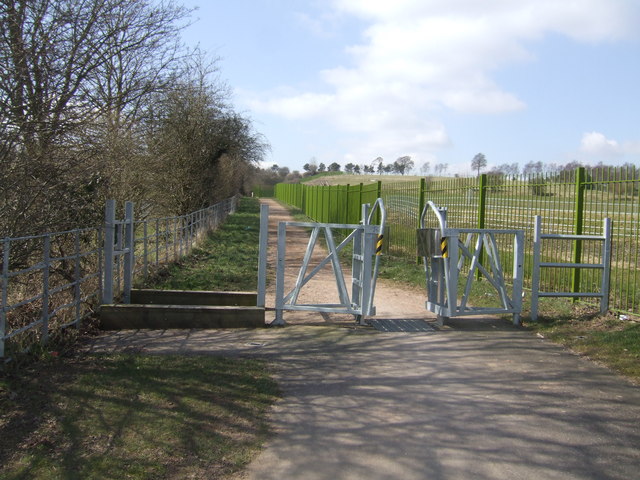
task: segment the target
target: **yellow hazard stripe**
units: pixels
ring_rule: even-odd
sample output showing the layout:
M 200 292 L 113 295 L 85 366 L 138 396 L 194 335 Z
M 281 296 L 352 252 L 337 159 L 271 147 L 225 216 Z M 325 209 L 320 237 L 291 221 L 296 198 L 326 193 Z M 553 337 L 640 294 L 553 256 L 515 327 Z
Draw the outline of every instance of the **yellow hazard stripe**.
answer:
M 381 234 L 377 236 L 376 255 L 381 255 L 382 251 L 383 239 L 384 236 Z
M 441 247 L 442 255 L 445 259 L 446 258 L 448 257 L 448 253 L 447 242 L 446 238 L 443 238 L 441 241 Z

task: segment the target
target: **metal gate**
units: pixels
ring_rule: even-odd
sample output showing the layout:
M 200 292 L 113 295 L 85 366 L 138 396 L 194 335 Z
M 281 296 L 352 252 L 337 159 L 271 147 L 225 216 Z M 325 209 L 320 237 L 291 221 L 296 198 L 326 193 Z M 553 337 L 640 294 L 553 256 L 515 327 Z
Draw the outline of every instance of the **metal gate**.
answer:
M 519 324 L 522 305 L 524 246 L 524 230 L 499 230 L 493 229 L 447 228 L 446 209 L 437 207 L 433 202 L 428 201 L 422 213 L 418 232 L 418 255 L 423 257 L 425 267 L 427 296 L 426 309 L 437 315 L 440 324 L 448 317 L 472 315 L 512 314 L 514 324 Z M 478 307 L 469 305 L 468 300 L 475 275 L 483 276 L 496 291 L 500 306 L 496 307 Z M 513 274 L 511 291 L 507 288 L 503 272 L 500 250 L 496 238 L 500 235 L 512 236 Z M 425 228 L 425 217 L 429 210 L 435 212 L 440 228 Z M 465 279 L 460 277 L 464 268 L 468 268 Z M 462 236 L 466 237 L 463 242 Z
M 611 238 L 612 232 L 611 218 L 603 219 L 603 235 L 542 234 L 542 219 L 537 214 L 534 218 L 534 250 L 531 299 L 531 321 L 537 321 L 539 297 L 568 297 L 575 298 L 593 297 L 600 298 L 600 313 L 604 314 L 608 309 L 609 303 L 611 257 L 612 242 Z M 593 292 L 544 292 L 540 291 L 541 270 L 543 267 L 552 268 L 593 269 L 601 270 L 601 278 L 599 291 Z M 602 243 L 599 261 L 581 263 L 567 262 L 542 262 L 542 239 L 549 239 L 578 242 L 587 241 L 596 241 Z
M 364 317 L 375 315 L 374 298 L 386 216 L 383 200 L 378 198 L 371 208 L 368 203 L 362 206 L 362 224 L 315 223 L 288 221 L 278 223 L 277 250 L 276 292 L 275 305 L 276 316 L 272 325 L 284 325 L 283 313 L 285 310 L 353 314 L 359 324 L 364 324 Z M 308 244 L 293 288 L 285 292 L 285 269 L 287 265 L 287 231 L 288 227 L 299 227 L 310 229 Z M 332 267 L 338 296 L 336 303 L 298 303 L 301 290 L 321 271 L 329 265 Z M 350 292 L 340 260 L 340 254 L 348 245 L 352 246 Z M 316 265 L 312 267 L 312 257 L 321 237 L 324 237 L 328 252 Z M 351 231 L 338 243 L 334 234 L 335 230 Z M 377 212 L 379 212 L 380 224 L 371 224 Z M 261 277 L 267 272 L 264 268 Z

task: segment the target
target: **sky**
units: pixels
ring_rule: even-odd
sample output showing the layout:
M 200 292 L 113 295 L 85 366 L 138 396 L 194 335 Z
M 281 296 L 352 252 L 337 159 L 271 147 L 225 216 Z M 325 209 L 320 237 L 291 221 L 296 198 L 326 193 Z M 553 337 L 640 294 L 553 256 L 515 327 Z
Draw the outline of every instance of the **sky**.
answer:
M 220 76 L 232 87 L 235 108 L 253 121 L 256 130 L 265 136 L 271 147 L 263 166 L 275 165 L 301 171 L 307 162 L 369 165 L 380 156 L 386 165 L 407 154 L 414 160 L 416 174 L 423 164 L 446 164 L 448 174 L 472 174 L 471 162 L 476 153 L 484 153 L 489 169 L 504 164 L 538 162 L 561 165 L 575 161 L 586 165 L 640 163 L 640 0 L 244 0 L 222 1 L 189 0 L 181 2 L 188 7 L 196 7 L 193 24 L 183 33 L 184 42 L 219 57 Z

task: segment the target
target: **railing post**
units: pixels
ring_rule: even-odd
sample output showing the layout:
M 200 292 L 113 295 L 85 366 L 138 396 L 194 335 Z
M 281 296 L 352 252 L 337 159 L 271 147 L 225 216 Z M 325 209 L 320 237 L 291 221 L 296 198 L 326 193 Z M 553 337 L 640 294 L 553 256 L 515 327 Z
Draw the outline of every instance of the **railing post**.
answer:
M 487 174 L 481 174 L 479 178 L 479 190 L 478 213 L 478 229 L 485 229 L 486 206 L 487 184 Z
M 346 224 L 350 223 L 349 212 L 349 196 L 350 184 L 346 184 L 346 192 L 343 211 L 344 213 L 343 221 L 340 223 L 344 223 Z
M 127 201 L 125 204 L 125 216 L 124 239 L 124 249 L 125 253 L 124 264 L 123 295 L 123 300 L 125 304 L 130 303 L 131 292 L 133 280 L 133 272 L 135 264 L 135 249 L 134 226 L 134 206 L 133 202 Z
M 105 214 L 104 245 L 104 274 L 102 298 L 102 304 L 113 304 L 113 279 L 115 232 L 115 200 L 110 199 L 106 201 Z
M 479 177 L 478 214 L 478 229 L 484 229 L 486 222 L 486 199 L 488 190 L 487 185 L 487 174 L 481 174 Z M 484 264 L 484 248 L 479 254 L 479 258 L 480 264 Z M 476 279 L 480 281 L 481 273 L 478 269 L 476 272 Z
M 420 229 L 421 227 L 420 222 L 420 218 L 425 206 L 426 200 L 425 201 L 426 193 L 426 178 L 421 178 L 419 182 L 419 188 L 418 209 L 417 228 Z M 417 255 L 416 259 L 416 263 L 419 265 L 423 263 L 423 257 Z
M 586 171 L 584 167 L 578 167 L 575 172 L 575 193 L 576 197 L 575 201 L 574 222 L 574 235 L 582 235 L 583 229 L 584 201 Z M 577 264 L 581 263 L 582 241 L 578 239 L 574 241 L 573 256 L 573 263 Z M 580 268 L 575 268 L 573 271 L 572 284 L 571 292 L 576 293 L 580 291 Z
M 147 220 L 144 220 L 143 225 L 143 264 L 143 273 L 145 282 L 148 276 L 148 224 Z
M 75 245 L 75 260 L 74 271 L 75 279 L 74 286 L 75 308 L 75 320 L 74 324 L 76 328 L 80 328 L 81 300 L 81 252 L 80 231 L 76 229 L 74 241 Z
M 273 326 L 284 325 L 283 313 L 284 305 L 284 290 L 286 243 L 286 223 L 281 221 L 278 225 L 277 244 L 276 273 L 276 292 L 275 309 L 276 311 L 275 318 L 271 325 Z
M 607 217 L 603 222 L 603 232 L 604 238 L 602 252 L 602 261 L 603 269 L 601 285 L 601 294 L 602 292 L 600 313 L 604 314 L 608 311 L 609 307 L 610 279 L 610 270 L 612 246 L 612 226 L 611 219 Z
M 257 303 L 257 307 L 265 307 L 266 278 L 267 262 L 268 230 L 269 204 L 262 204 L 260 214 L 259 248 L 258 282 Z
M 44 245 L 43 249 L 44 253 L 43 258 L 43 283 L 42 306 L 42 318 L 41 341 L 42 344 L 46 344 L 49 337 L 49 280 L 50 260 L 51 240 L 49 235 L 44 236 Z
M 540 274 L 541 252 L 541 216 L 537 214 L 534 218 L 533 258 L 532 284 L 531 291 L 531 302 L 530 317 L 533 322 L 537 321 L 538 315 L 538 308 L 540 285 Z
M 6 327 L 6 311 L 8 300 L 9 265 L 10 255 L 10 239 L 6 237 L 3 241 L 3 254 L 2 277 L 2 303 L 0 311 L 0 358 L 4 358 Z

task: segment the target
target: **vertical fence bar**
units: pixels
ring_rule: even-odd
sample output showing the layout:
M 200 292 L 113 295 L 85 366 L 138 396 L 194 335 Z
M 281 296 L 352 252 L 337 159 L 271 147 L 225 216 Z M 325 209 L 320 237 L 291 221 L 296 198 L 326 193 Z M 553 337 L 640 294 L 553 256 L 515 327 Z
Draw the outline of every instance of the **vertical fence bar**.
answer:
M 488 180 L 487 174 L 481 174 L 479 177 L 478 190 L 479 194 L 478 197 L 477 228 L 484 229 L 486 224 L 486 217 L 488 188 L 487 184 Z M 485 262 L 484 246 L 479 254 L 479 260 L 480 264 L 484 264 Z M 482 276 L 480 270 L 476 270 L 476 279 L 480 280 Z
M 81 307 L 81 252 L 80 231 L 76 229 L 74 233 L 75 254 L 74 277 L 75 275 L 74 290 L 75 315 L 74 322 L 74 326 L 78 328 L 80 327 Z
M 259 307 L 265 307 L 266 278 L 267 262 L 268 230 L 269 204 L 262 204 L 260 211 L 259 249 L 258 280 L 257 305 Z
M 3 241 L 3 254 L 2 277 L 2 303 L 0 311 L 0 358 L 4 358 L 5 346 L 6 324 L 6 316 L 8 300 L 9 267 L 10 251 L 10 239 L 6 237 Z
M 540 274 L 541 252 L 541 216 L 537 214 L 534 218 L 533 261 L 532 280 L 530 317 L 533 322 L 537 321 L 538 315 L 538 307 L 540 284 Z
M 103 299 L 104 277 L 104 228 L 98 228 L 96 237 L 97 253 L 98 277 L 98 297 L 100 304 L 104 303 Z
M 574 222 L 574 235 L 582 235 L 583 230 L 584 204 L 586 171 L 584 167 L 578 167 L 575 173 L 575 199 Z M 573 263 L 577 264 L 581 263 L 582 253 L 582 240 L 578 239 L 574 241 L 573 252 Z M 576 293 L 580 291 L 580 268 L 575 268 L 573 271 L 571 292 Z
M 420 221 L 421 215 L 426 203 L 426 178 L 421 178 L 419 182 L 419 189 L 417 217 L 417 229 L 421 228 Z M 417 255 L 416 259 L 416 263 L 419 265 L 423 263 L 423 257 Z
M 512 308 L 518 312 L 522 312 L 522 297 L 523 287 L 524 265 L 524 242 L 525 238 L 524 231 L 520 231 L 515 234 L 514 243 L 513 274 L 513 283 Z M 513 321 L 514 325 L 520 325 L 520 313 L 518 313 L 513 315 Z
M 50 234 L 44 237 L 43 256 L 43 266 L 42 273 L 43 277 L 42 281 L 43 285 L 42 304 L 42 316 L 41 343 L 44 344 L 48 341 L 49 335 L 49 282 L 50 264 L 51 242 Z
M 125 202 L 124 244 L 125 258 L 124 256 L 123 289 L 123 302 L 126 304 L 130 303 L 131 291 L 132 287 L 135 262 L 134 220 L 134 207 L 133 202 Z
M 146 282 L 148 275 L 148 224 L 147 220 L 144 220 L 143 225 L 143 275 Z
M 276 306 L 275 304 L 276 314 L 275 319 L 272 323 L 272 325 L 284 325 L 283 313 L 284 303 L 284 292 L 285 288 L 284 284 L 285 276 L 286 237 L 286 222 L 280 222 L 278 226 L 277 243 L 276 277 Z
M 104 275 L 103 286 L 102 303 L 107 304 L 113 303 L 113 278 L 114 260 L 113 256 L 114 252 L 115 236 L 115 200 L 107 200 L 105 210 L 104 245 Z
M 179 219 L 174 218 L 172 223 L 172 227 L 173 231 L 171 232 L 173 236 L 173 261 L 177 260 L 178 256 L 178 229 Z
M 601 288 L 602 296 L 601 300 L 600 313 L 604 314 L 608 311 L 609 307 L 610 279 L 611 253 L 612 245 L 612 241 L 611 237 L 612 233 L 612 226 L 611 219 L 607 217 L 603 222 L 603 232 L 604 238 L 602 250 L 602 263 L 603 267 L 601 283 Z

